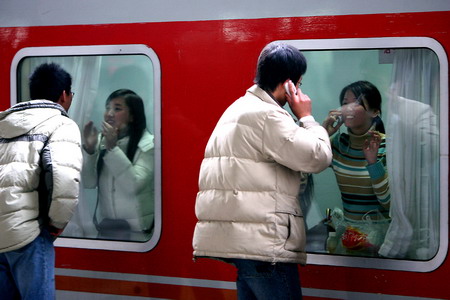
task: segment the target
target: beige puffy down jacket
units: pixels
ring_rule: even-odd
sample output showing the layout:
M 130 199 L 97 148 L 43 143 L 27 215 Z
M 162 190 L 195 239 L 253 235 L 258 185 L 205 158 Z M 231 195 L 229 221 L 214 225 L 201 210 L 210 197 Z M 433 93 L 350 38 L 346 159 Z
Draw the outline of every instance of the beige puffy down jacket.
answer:
M 304 219 L 297 197 L 299 193 L 301 172 L 314 173 L 320 172 L 330 165 L 332 155 L 328 135 L 324 128 L 314 121 L 308 121 L 300 127 L 294 121 L 288 112 L 283 109 L 264 91 L 256 86 L 252 86 L 245 95 L 233 103 L 224 113 L 215 128 L 206 146 L 205 157 L 201 165 L 199 181 L 199 191 L 197 196 L 195 210 L 198 221 L 196 225 L 193 239 L 194 257 L 236 258 L 275 262 L 306 263 Z

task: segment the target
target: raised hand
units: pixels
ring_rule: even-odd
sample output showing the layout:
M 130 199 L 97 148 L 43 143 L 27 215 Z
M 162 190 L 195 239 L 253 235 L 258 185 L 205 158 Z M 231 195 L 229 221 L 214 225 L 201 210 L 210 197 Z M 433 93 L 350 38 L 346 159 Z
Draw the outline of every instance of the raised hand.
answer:
M 308 95 L 302 93 L 301 88 L 296 88 L 294 84 L 289 79 L 288 84 L 289 93 L 286 93 L 287 100 L 291 109 L 295 116 L 299 119 L 306 116 L 311 116 L 312 112 L 311 100 Z
M 98 131 L 96 127 L 94 125 L 92 121 L 90 121 L 84 126 L 83 130 L 83 134 L 84 144 L 83 143 L 84 148 L 89 154 L 93 154 L 95 152 L 95 148 L 98 142 Z
M 379 148 L 381 141 L 381 137 L 379 133 L 375 131 L 369 131 L 369 135 L 370 135 L 368 139 L 366 139 L 363 145 L 363 151 L 368 164 L 373 164 L 377 162 L 377 157 Z
M 338 130 L 342 125 L 344 122 L 342 114 L 342 112 L 338 110 L 331 110 L 328 115 L 327 117 L 322 124 L 322 125 L 327 131 L 329 136 L 331 136 L 338 131 Z
M 118 135 L 118 129 L 113 127 L 108 123 L 104 121 L 102 123 L 102 133 L 104 137 L 104 140 L 105 146 L 107 150 L 111 150 L 113 148 L 117 145 Z

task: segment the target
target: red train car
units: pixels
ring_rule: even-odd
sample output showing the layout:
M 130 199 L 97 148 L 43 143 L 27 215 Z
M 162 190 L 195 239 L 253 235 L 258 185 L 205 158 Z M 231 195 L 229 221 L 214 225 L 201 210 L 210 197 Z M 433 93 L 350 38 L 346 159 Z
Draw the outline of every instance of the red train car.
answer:
M 450 299 L 450 290 L 445 286 L 450 273 L 448 259 L 448 150 L 449 102 L 448 57 L 450 50 L 450 4 L 446 0 L 427 2 L 419 1 L 345 1 L 321 3 L 313 1 L 261 3 L 255 0 L 240 2 L 200 1 L 193 3 L 174 1 L 170 3 L 141 1 L 124 2 L 103 0 L 94 2 L 50 1 L 29 2 L 12 1 L 0 3 L 0 111 L 27 98 L 27 78 L 35 66 L 44 61 L 56 61 L 72 74 L 75 97 L 69 114 L 81 127 L 89 120 L 99 122 L 107 95 L 114 89 L 125 87 L 135 90 L 145 101 L 148 128 L 155 140 L 154 181 L 148 183 L 154 187 L 153 203 L 155 212 L 154 227 L 150 237 L 118 240 L 98 239 L 92 220 L 97 190 L 83 188 L 77 213 L 62 236 L 56 242 L 56 283 L 58 299 L 136 299 L 143 297 L 158 299 L 236 299 L 235 272 L 233 267 L 217 261 L 201 259 L 194 262 L 192 255 L 192 237 L 196 219 L 194 210 L 199 169 L 207 140 L 222 112 L 252 84 L 257 58 L 263 46 L 272 41 L 281 40 L 300 48 L 308 59 L 308 69 L 301 89 L 313 99 L 313 113 L 317 120 L 324 119 L 329 110 L 338 106 L 338 94 L 341 88 L 352 81 L 362 79 L 374 82 L 383 94 L 383 107 L 391 156 L 388 165 L 394 191 L 391 227 L 383 246 L 389 248 L 382 257 L 366 257 L 355 254 L 332 254 L 325 245 L 327 236 L 322 227 L 326 208 L 339 207 L 339 196 L 335 180 L 329 171 L 315 175 L 315 194 L 305 211 L 308 230 L 308 266 L 299 268 L 305 299 Z M 407 141 L 405 132 L 419 138 Z M 396 99 L 405 100 L 404 111 Z M 400 90 L 414 91 L 404 95 Z

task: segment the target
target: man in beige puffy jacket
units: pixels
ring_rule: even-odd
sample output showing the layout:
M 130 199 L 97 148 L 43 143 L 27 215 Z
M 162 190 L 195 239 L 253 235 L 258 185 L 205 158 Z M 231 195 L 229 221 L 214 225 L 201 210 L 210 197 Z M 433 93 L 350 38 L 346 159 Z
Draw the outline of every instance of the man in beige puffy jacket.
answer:
M 207 144 L 204 159 L 201 165 L 195 210 L 198 220 L 193 237 L 194 257 L 208 257 L 222 260 L 236 266 L 238 270 L 237 287 L 239 299 L 298 299 L 302 298 L 297 264 L 306 264 L 304 219 L 298 199 L 301 173 L 318 173 L 329 166 L 332 156 L 328 134 L 314 119 L 311 113 L 311 100 L 298 87 L 306 70 L 306 59 L 297 48 L 282 43 L 272 42 L 263 49 L 258 60 L 255 83 L 244 95 L 229 106 L 218 122 Z M 293 118 L 282 106 L 288 103 L 299 124 Z
M 77 125 L 67 115 L 73 96 L 71 89 L 71 76 L 56 64 L 42 64 L 35 70 L 30 78 L 30 94 L 32 101 L 18 103 L 9 109 L 0 113 L 0 199 L 0 299 L 19 299 L 46 300 L 55 298 L 54 266 L 55 260 L 53 241 L 60 234 L 71 218 L 78 201 L 79 183 L 82 160 L 80 140 L 80 132 Z

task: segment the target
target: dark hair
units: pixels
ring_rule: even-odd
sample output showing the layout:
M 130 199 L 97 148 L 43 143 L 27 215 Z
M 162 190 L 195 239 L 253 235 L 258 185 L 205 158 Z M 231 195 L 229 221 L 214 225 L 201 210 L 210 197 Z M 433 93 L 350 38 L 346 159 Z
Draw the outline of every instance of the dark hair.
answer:
M 356 98 L 360 97 L 366 99 L 369 106 L 369 108 L 378 110 L 381 116 L 381 108 L 382 98 L 380 93 L 376 86 L 371 83 L 367 81 L 357 81 L 350 84 L 343 88 L 341 92 L 339 97 L 340 103 L 342 106 L 346 90 L 350 90 L 354 94 Z M 385 128 L 380 116 L 377 116 L 372 120 L 375 125 L 375 130 L 385 134 Z M 367 109 L 362 102 L 363 107 L 367 110 Z
M 272 42 L 265 46 L 258 59 L 256 74 L 254 81 L 259 87 L 266 91 L 273 92 L 278 84 L 282 83 L 289 79 L 295 84 L 299 81 L 300 77 L 306 72 L 307 66 L 307 61 L 303 54 L 296 47 L 286 44 L 278 42 Z
M 129 139 L 126 156 L 132 161 L 134 157 L 139 142 L 143 134 L 146 127 L 146 118 L 144 110 L 144 106 L 142 98 L 133 91 L 128 89 L 119 89 L 110 94 L 106 101 L 107 106 L 113 99 L 118 98 L 123 98 L 128 108 L 133 119 L 129 124 L 128 132 L 129 136 Z
M 63 91 L 65 91 L 68 95 L 71 91 L 72 78 L 69 73 L 68 73 L 57 64 L 53 63 L 44 63 L 37 67 L 29 78 L 30 96 L 32 100 L 38 99 L 42 99 L 49 100 L 57 103 Z

